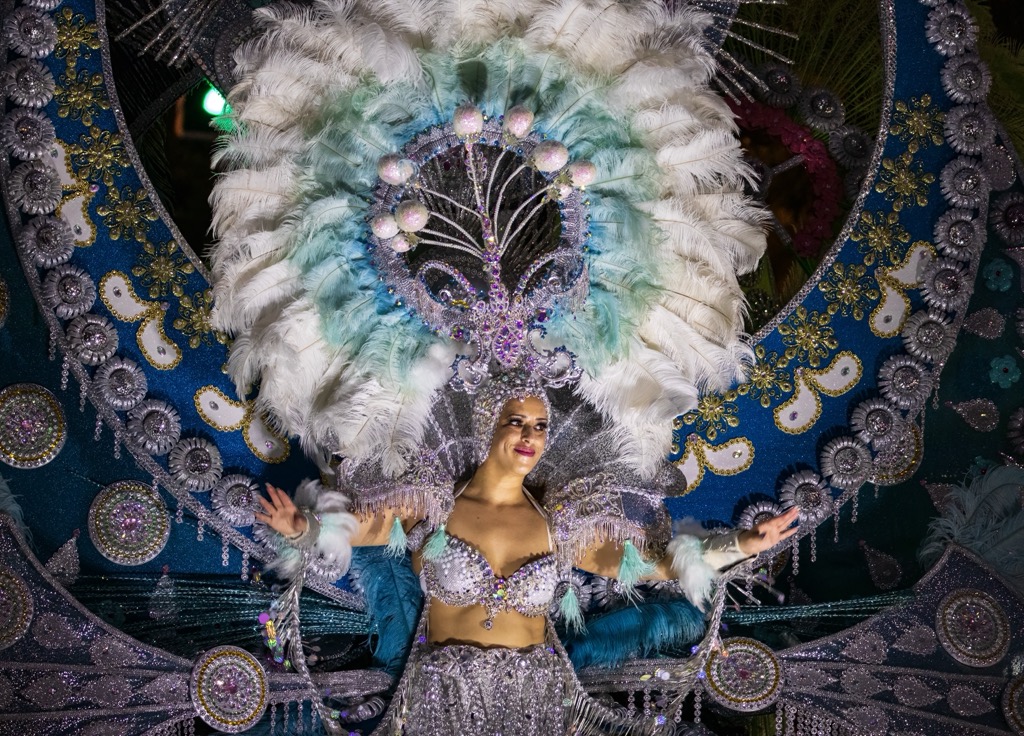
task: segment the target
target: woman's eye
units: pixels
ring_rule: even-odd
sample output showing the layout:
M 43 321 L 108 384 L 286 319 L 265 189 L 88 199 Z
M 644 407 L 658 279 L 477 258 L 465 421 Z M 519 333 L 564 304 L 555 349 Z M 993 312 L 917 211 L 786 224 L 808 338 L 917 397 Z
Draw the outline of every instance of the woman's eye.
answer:
M 541 424 L 536 425 L 535 429 L 539 432 L 546 432 L 548 428 L 548 425 L 543 423 L 539 423 Z

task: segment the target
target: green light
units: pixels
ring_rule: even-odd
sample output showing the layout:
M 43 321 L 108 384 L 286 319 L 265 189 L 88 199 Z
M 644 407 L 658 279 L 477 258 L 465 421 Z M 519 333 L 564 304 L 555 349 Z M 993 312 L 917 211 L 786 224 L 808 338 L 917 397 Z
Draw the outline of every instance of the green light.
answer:
M 210 88 L 203 97 L 202 104 L 204 111 L 213 116 L 218 116 L 224 114 L 227 110 L 227 105 L 225 99 L 218 90 L 214 88 Z

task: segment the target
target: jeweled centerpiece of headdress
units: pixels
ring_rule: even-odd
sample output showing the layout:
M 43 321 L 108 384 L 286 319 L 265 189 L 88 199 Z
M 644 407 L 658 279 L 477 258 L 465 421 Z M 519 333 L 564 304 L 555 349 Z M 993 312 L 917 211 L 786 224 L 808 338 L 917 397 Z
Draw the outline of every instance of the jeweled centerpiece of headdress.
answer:
M 378 266 L 390 290 L 410 307 L 438 334 L 464 346 L 455 364 L 454 385 L 473 391 L 487 379 L 492 361 L 500 371 L 520 367 L 552 386 L 562 386 L 580 376 L 572 355 L 565 348 L 545 346 L 545 322 L 559 309 L 573 311 L 581 307 L 589 291 L 584 255 L 589 237 L 588 201 L 583 188 L 595 178 L 596 167 L 588 161 L 572 161 L 564 144 L 546 138 L 533 127 L 533 114 L 524 107 L 514 107 L 501 117 L 486 118 L 475 105 L 458 106 L 451 122 L 435 126 L 418 135 L 401 152 L 380 158 L 370 221 Z

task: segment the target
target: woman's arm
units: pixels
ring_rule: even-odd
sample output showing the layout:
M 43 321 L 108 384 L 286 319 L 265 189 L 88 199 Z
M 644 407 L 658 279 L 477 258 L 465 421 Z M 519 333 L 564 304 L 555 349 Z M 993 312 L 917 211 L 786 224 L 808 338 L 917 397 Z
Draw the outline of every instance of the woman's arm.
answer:
M 285 491 L 266 483 L 268 497 L 258 496 L 258 500 L 266 513 L 256 513 L 256 519 L 266 524 L 287 539 L 294 540 L 298 539 L 308 530 L 309 524 L 306 515 L 295 504 Z M 357 525 L 349 540 L 350 546 L 373 546 L 387 544 L 396 518 L 400 519 L 404 528 L 411 524 L 395 510 L 387 509 L 381 513 L 372 515 L 353 514 Z
M 641 576 L 640 580 L 663 580 L 678 579 L 691 602 L 701 608 L 716 572 L 768 550 L 795 534 L 798 528 L 792 525 L 798 520 L 799 508 L 794 507 L 784 513 L 758 523 L 752 529 L 704 538 L 686 534 L 677 535 L 670 543 L 665 555 L 653 565 L 650 571 Z M 603 543 L 590 548 L 576 564 L 580 569 L 607 577 L 618 578 L 624 550 L 621 545 L 614 543 Z

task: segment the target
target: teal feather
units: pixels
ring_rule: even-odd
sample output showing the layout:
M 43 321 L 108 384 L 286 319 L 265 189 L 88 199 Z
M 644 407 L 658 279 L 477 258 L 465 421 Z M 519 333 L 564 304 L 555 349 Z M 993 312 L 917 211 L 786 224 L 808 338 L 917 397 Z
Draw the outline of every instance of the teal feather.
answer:
M 568 634 L 562 639 L 569 657 L 576 669 L 592 666 L 615 667 L 630 659 L 650 657 L 698 641 L 704 632 L 704 615 L 687 601 L 647 601 L 588 619 L 585 634 Z
M 656 566 L 643 558 L 639 551 L 630 540 L 626 540 L 624 544 L 617 577 L 628 600 L 637 595 L 633 588 L 641 579 L 652 574 Z
M 444 553 L 448 544 L 448 540 L 445 526 L 443 523 L 427 540 L 423 547 L 422 554 L 423 560 L 432 561 L 439 559 Z
M 584 632 L 586 627 L 579 599 L 573 586 L 568 585 L 559 603 L 559 609 L 566 629 L 578 633 Z
M 407 537 L 404 528 L 400 519 L 396 515 L 391 529 L 386 547 L 388 554 L 394 557 L 401 557 L 405 555 L 407 550 Z
M 407 555 L 397 559 L 391 556 L 387 546 L 354 548 L 353 552 L 352 569 L 359 574 L 359 586 L 364 594 L 371 623 L 376 635 L 373 647 L 374 662 L 392 675 L 397 675 L 401 672 L 412 641 L 422 604 L 422 594 L 417 576 L 413 572 Z

